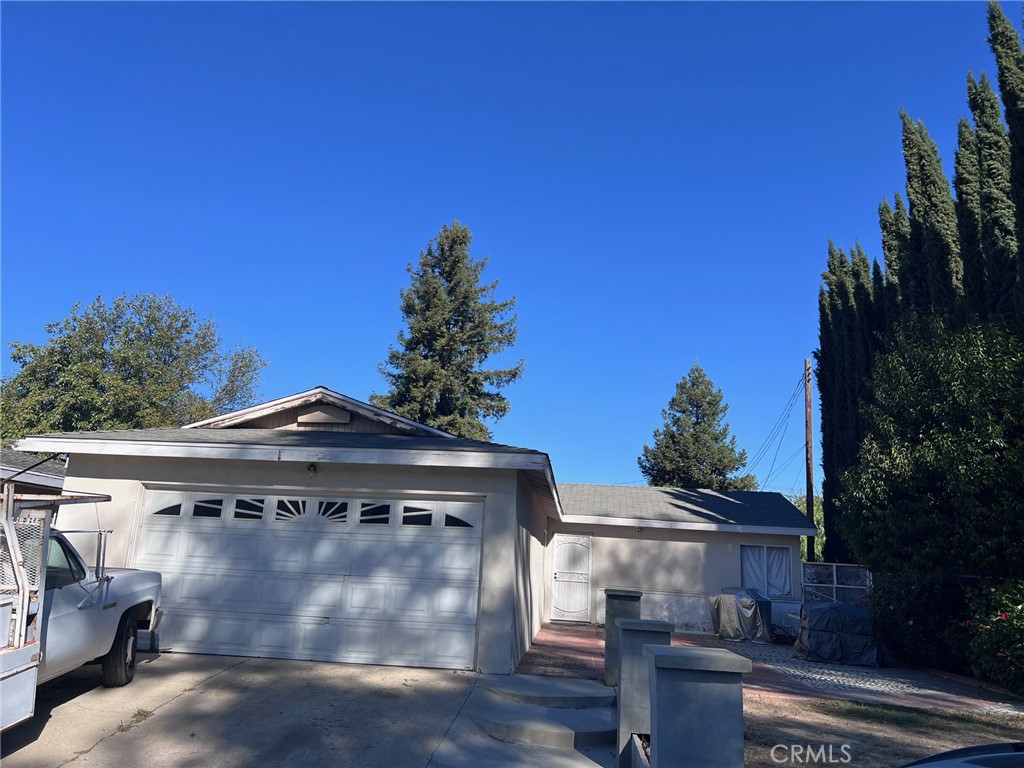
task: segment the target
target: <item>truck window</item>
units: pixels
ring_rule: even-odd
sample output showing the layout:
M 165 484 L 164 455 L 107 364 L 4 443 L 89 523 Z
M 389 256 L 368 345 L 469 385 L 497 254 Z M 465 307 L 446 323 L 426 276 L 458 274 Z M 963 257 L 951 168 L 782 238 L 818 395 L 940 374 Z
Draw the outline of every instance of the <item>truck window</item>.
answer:
M 68 552 L 63 542 L 55 537 L 50 537 L 48 544 L 46 580 L 46 589 L 59 588 L 79 581 L 84 578 L 84 571 L 76 558 Z

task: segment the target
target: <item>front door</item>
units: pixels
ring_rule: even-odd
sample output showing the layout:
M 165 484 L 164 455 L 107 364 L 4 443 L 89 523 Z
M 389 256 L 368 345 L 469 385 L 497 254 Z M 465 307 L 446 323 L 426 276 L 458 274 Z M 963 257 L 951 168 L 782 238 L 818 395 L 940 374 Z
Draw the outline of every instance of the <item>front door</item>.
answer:
M 552 616 L 552 620 L 590 622 L 591 535 L 555 534 L 554 538 Z

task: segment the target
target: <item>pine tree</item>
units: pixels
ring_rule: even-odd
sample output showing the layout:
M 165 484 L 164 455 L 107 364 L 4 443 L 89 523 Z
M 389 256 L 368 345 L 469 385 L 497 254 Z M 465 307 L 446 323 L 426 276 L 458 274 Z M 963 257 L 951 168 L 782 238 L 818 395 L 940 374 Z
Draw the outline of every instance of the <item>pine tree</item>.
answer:
M 480 283 L 487 259 L 473 260 L 469 251 L 472 238 L 470 230 L 456 221 L 450 226 L 445 224 L 420 255 L 418 266 L 408 265 L 412 285 L 401 292 L 401 311 L 407 327 L 398 336 L 398 347 L 390 346 L 387 361 L 378 368 L 391 387 L 386 395 L 373 394 L 371 403 L 413 420 L 468 439 L 490 440 L 490 432 L 482 419 L 500 419 L 511 409 L 508 400 L 499 390 L 520 379 L 524 366 L 522 359 L 511 368 L 493 369 L 483 367 L 488 359 L 514 344 L 517 332 L 514 298 L 499 302 L 493 298 L 498 282 Z
M 645 445 L 638 461 L 639 468 L 651 486 L 702 488 L 718 490 L 757 490 L 757 479 L 751 474 L 735 475 L 747 465 L 747 451 L 737 449 L 736 437 L 729 435 L 729 426 L 724 420 L 727 410 L 721 390 L 717 389 L 699 364 L 695 364 L 677 384 L 675 394 L 662 412 L 664 428 L 655 430 L 653 447 Z

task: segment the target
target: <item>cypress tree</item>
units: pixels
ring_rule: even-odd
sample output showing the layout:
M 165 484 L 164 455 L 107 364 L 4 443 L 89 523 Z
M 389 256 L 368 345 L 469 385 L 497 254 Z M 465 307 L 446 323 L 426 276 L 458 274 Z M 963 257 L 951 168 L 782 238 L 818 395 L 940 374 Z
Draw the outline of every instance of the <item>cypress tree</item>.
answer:
M 1024 242 L 1024 53 L 1019 36 L 997 2 L 988 2 L 989 43 L 996 60 L 999 88 L 1005 110 L 1005 118 L 1008 129 L 1010 148 L 1010 196 L 1016 215 L 1016 236 L 1018 244 Z M 1015 306 L 1015 329 L 1018 334 L 1024 333 L 1024 261 L 1018 252 L 1016 263 L 1016 277 L 1013 288 L 1013 302 Z
M 1013 315 L 1013 300 L 1018 244 L 1016 233 L 1015 208 L 1011 198 L 1010 169 L 1011 164 L 1009 137 L 1001 119 L 999 102 L 987 78 L 983 75 L 978 83 L 970 76 L 968 82 L 969 103 L 976 127 L 978 164 L 980 172 L 981 245 L 983 254 L 988 311 L 982 317 L 989 317 L 1010 321 Z
M 961 307 L 963 291 L 963 270 L 960 258 L 955 208 L 948 180 L 944 174 L 938 150 L 921 121 L 914 123 L 905 112 L 900 112 L 903 123 L 905 160 L 907 169 L 907 192 L 910 209 L 911 243 L 914 261 L 925 277 L 925 285 L 918 308 L 941 316 L 954 317 Z
M 886 314 L 889 324 L 894 322 L 901 316 L 903 300 L 900 277 L 909 247 L 909 217 L 901 196 L 897 193 L 895 197 L 895 208 L 891 208 L 885 199 L 879 207 L 879 216 L 882 239 L 882 246 L 885 264 L 886 288 L 885 298 Z
M 988 300 L 986 294 L 984 256 L 982 252 L 981 194 L 980 189 L 978 146 L 974 130 L 966 119 L 961 119 L 958 124 L 958 148 L 956 153 L 954 186 L 957 197 L 956 206 L 961 256 L 964 267 L 964 293 L 966 317 L 984 319 L 988 315 Z
M 371 403 L 408 418 L 469 439 L 489 440 L 490 432 L 481 419 L 505 416 L 511 406 L 499 390 L 522 377 L 523 361 L 508 369 L 484 369 L 485 360 L 512 345 L 517 334 L 514 298 L 499 302 L 493 298 L 498 282 L 480 283 L 487 259 L 473 260 L 469 252 L 472 234 L 456 220 L 451 226 L 445 225 L 422 253 L 417 266 L 407 265 L 412 285 L 401 292 L 401 311 L 408 329 L 398 334 L 399 347 L 390 347 L 387 361 L 378 368 L 391 387 L 386 395 L 372 394 Z

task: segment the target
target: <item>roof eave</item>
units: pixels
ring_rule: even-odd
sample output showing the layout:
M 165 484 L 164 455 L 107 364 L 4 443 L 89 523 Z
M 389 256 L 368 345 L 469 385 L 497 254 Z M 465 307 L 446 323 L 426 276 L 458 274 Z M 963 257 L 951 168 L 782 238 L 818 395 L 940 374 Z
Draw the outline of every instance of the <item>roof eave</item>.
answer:
M 204 444 L 152 441 L 127 441 L 36 436 L 23 438 L 16 443 L 20 450 L 57 452 L 61 453 L 162 458 L 181 458 L 291 462 L 314 462 L 352 464 L 370 464 L 536 470 L 550 471 L 550 462 L 545 454 L 536 454 L 397 448 L 359 448 L 339 447 L 248 445 L 234 443 Z
M 595 515 L 577 515 L 567 514 L 562 517 L 564 523 L 584 525 L 603 525 L 638 528 L 668 529 L 713 532 L 726 532 L 750 534 L 791 535 L 803 536 L 814 535 L 815 530 L 810 528 L 786 526 L 752 525 L 729 523 L 699 523 L 695 522 L 615 517 Z

